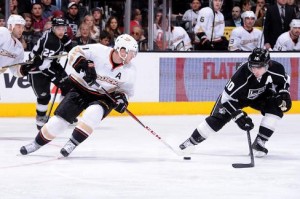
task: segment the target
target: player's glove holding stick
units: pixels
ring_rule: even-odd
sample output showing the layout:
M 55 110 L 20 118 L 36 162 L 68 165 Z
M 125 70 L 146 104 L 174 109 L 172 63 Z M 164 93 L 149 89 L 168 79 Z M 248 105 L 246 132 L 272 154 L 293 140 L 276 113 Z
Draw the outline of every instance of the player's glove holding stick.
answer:
M 233 113 L 232 114 L 232 118 L 237 124 L 241 129 L 246 131 L 249 130 L 249 131 L 253 129 L 254 127 L 254 125 L 251 118 L 243 111 L 242 110 L 238 110 Z
M 90 86 L 94 84 L 95 84 L 97 78 L 97 74 L 95 68 L 94 62 L 90 60 L 86 60 L 84 57 L 80 56 L 80 58 L 79 56 L 73 66 L 74 69 L 79 73 L 80 71 L 85 72 L 85 76 L 83 78 Z
M 112 94 L 112 96 L 115 100 L 115 105 L 114 109 L 118 112 L 120 113 L 124 113 L 127 108 L 128 104 L 127 98 L 125 94 L 120 92 L 116 92 Z
M 277 94 L 275 98 L 278 106 L 282 111 L 282 112 L 286 112 L 290 110 L 292 105 L 292 103 L 289 91 L 285 90 L 280 90 L 278 94 Z
M 29 72 L 34 70 L 38 68 L 39 66 L 43 64 L 43 58 L 39 55 L 37 55 L 33 57 L 30 61 L 32 63 L 23 65 L 20 66 L 20 71 L 23 76 L 29 75 L 28 74 Z

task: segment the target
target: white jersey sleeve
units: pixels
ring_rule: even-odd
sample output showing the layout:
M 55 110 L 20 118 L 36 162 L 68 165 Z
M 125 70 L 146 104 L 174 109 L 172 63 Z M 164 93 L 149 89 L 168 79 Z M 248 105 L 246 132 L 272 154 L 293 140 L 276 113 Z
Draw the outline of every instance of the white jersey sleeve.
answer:
M 199 11 L 196 11 L 196 12 L 191 9 L 190 9 L 188 10 L 184 13 L 184 14 L 182 18 L 185 21 L 189 21 L 191 23 L 192 29 L 194 32 L 194 28 L 197 22 L 197 18 L 198 18 Z M 189 26 L 190 24 L 186 23 L 185 26 L 186 29 L 189 29 Z
M 300 51 L 300 39 L 299 37 L 296 43 L 290 38 L 289 31 L 280 35 L 277 40 L 275 45 L 274 46 L 273 50 L 276 51 Z
M 0 27 L 0 67 L 11 65 L 23 62 L 24 60 L 24 50 L 23 46 L 19 40 L 12 37 L 11 33 L 8 29 L 4 27 Z M 20 72 L 19 71 L 20 66 L 17 66 L 13 67 L 8 68 L 11 70 L 12 74 L 18 77 L 22 76 Z
M 88 44 L 90 45 L 78 46 L 74 47 L 69 53 L 68 58 L 69 60 L 67 64 L 73 66 L 77 59 L 82 56 L 86 59 L 94 62 L 97 75 L 97 82 L 101 87 L 105 88 L 108 92 L 112 92 L 116 91 L 125 93 L 129 97 L 134 96 L 134 87 L 136 76 L 136 70 L 134 64 L 130 63 L 125 65 L 121 64 L 116 67 L 114 67 L 112 60 L 112 53 L 115 51 L 110 47 L 108 47 L 101 44 Z M 70 77 L 72 81 L 80 85 L 93 92 L 98 91 L 99 88 L 95 85 L 91 86 L 88 85 L 83 78 L 85 74 L 83 71 L 79 73 L 73 70 Z M 104 92 L 101 93 L 104 94 Z
M 200 10 L 199 13 L 197 20 L 197 23 L 194 29 L 194 31 L 196 34 L 200 32 L 205 32 L 207 38 L 215 40 L 219 40 L 224 34 L 225 24 L 224 19 L 224 15 L 220 12 L 219 11 L 214 14 L 213 10 L 209 7 L 205 7 Z
M 178 26 L 174 26 L 173 31 L 172 29 L 171 40 L 171 49 L 180 51 L 184 51 L 188 50 L 192 48 L 191 41 L 190 37 L 189 36 L 185 30 L 182 27 Z

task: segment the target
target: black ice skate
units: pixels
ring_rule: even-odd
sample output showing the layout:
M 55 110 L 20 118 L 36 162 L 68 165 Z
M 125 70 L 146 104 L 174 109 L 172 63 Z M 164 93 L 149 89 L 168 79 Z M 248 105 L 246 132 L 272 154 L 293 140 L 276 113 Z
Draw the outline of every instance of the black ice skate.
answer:
M 61 150 L 60 153 L 65 157 L 69 156 L 69 155 L 76 147 L 76 146 L 70 139 Z
M 265 146 L 265 142 L 267 142 L 263 140 L 259 137 L 256 137 L 256 138 L 252 145 L 253 150 L 255 157 L 263 157 L 267 155 L 268 151 L 268 150 Z
M 37 115 L 36 117 L 36 121 L 37 129 L 40 130 L 48 120 L 48 116 L 47 115 L 43 116 L 41 116 Z
M 27 145 L 23 146 L 20 148 L 20 152 L 22 155 L 26 155 L 30 153 L 34 152 L 40 148 L 42 146 L 38 145 L 35 141 Z

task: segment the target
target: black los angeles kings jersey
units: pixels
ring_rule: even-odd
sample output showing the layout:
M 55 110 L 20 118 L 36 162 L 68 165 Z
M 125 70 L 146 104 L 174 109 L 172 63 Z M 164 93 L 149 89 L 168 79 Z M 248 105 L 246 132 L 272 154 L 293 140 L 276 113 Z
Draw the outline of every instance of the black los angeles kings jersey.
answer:
M 238 69 L 226 85 L 224 90 L 222 96 L 221 102 L 228 112 L 232 113 L 238 109 L 243 108 L 240 106 L 250 103 L 255 100 L 259 98 L 269 97 L 272 90 L 275 94 L 282 90 L 289 90 L 290 82 L 290 77 L 286 73 L 283 65 L 275 61 L 271 60 L 267 72 L 259 79 L 256 78 L 248 68 L 248 62 L 243 63 Z
M 69 52 L 72 48 L 72 43 L 71 41 L 65 33 L 64 37 L 61 39 L 60 39 L 56 36 L 52 30 L 47 30 L 43 35 L 38 41 L 36 45 L 34 47 L 30 55 L 30 58 L 34 57 L 36 55 L 41 55 L 44 57 L 48 57 L 56 55 L 59 55 L 62 51 L 66 51 Z

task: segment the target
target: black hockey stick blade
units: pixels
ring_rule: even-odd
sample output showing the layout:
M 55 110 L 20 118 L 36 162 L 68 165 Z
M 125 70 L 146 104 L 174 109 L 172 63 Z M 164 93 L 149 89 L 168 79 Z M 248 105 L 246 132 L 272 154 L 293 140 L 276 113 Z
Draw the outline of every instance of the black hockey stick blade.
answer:
M 250 155 L 251 162 L 249 163 L 235 163 L 231 165 L 235 168 L 250 168 L 255 166 L 254 159 L 253 150 L 251 144 L 251 137 L 250 132 L 251 131 L 247 130 L 247 138 L 248 144 Z
M 249 164 L 245 163 L 235 163 L 231 165 L 233 166 L 231 167 L 238 168 L 249 168 L 254 167 L 254 164 L 252 163 L 247 163 Z

